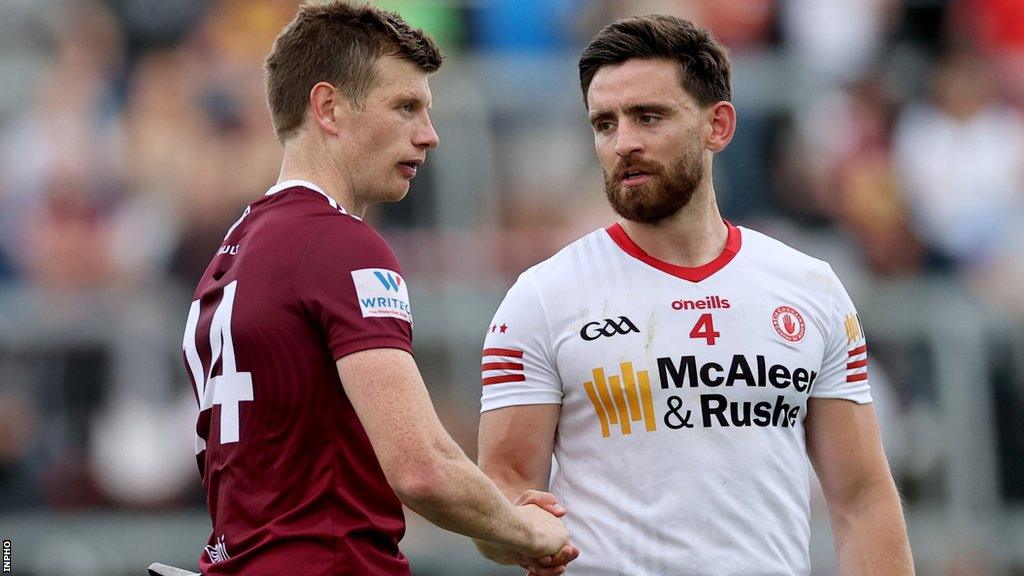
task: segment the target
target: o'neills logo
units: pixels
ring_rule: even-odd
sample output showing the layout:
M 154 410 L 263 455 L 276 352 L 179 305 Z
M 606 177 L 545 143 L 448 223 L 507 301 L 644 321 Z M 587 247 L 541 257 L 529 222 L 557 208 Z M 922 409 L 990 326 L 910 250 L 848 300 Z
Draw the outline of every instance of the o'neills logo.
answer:
M 803 339 L 805 332 L 805 322 L 800 313 L 794 308 L 787 306 L 779 306 L 774 311 L 772 317 L 772 322 L 775 329 L 781 337 L 790 342 L 798 342 Z
M 671 305 L 674 310 L 687 310 L 726 309 L 730 308 L 730 304 L 729 300 L 718 296 L 708 296 L 703 299 L 695 300 L 679 300 L 673 301 Z

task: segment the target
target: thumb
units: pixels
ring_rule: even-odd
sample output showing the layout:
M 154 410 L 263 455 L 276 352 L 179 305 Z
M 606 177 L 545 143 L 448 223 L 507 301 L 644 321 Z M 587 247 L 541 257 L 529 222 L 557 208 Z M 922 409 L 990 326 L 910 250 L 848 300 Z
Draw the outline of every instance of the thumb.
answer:
M 515 502 L 516 505 L 533 504 L 558 517 L 564 516 L 566 511 L 554 495 L 547 492 L 535 490 L 525 490 Z

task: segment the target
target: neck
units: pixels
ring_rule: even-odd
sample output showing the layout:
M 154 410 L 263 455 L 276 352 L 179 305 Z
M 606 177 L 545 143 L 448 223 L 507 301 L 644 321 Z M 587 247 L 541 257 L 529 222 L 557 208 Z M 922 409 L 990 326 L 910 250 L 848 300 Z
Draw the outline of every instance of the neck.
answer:
M 713 187 L 709 178 L 695 191 L 691 201 L 675 215 L 655 224 L 645 224 L 628 220 L 621 220 L 620 224 L 632 240 L 647 253 L 660 260 L 683 267 L 695 267 L 703 265 L 717 258 L 725 248 L 729 232 L 719 212 Z
M 295 136 L 285 145 L 283 159 L 277 182 L 279 183 L 289 180 L 305 180 L 317 185 L 349 213 L 362 219 L 367 205 L 357 199 L 345 175 L 347 169 L 329 161 L 330 155 L 324 143 L 310 143 L 303 133 Z

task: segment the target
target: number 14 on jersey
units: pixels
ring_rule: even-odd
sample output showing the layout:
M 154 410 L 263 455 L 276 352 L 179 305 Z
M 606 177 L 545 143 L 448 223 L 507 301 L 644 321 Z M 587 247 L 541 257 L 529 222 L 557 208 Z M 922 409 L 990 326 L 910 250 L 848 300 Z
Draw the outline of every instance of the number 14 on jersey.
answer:
M 220 405 L 220 444 L 239 442 L 239 406 L 242 401 L 253 401 L 252 373 L 237 371 L 235 352 L 231 330 L 231 320 L 237 286 L 237 280 L 224 286 L 222 298 L 213 315 L 209 336 L 211 355 L 208 372 L 205 368 L 197 348 L 196 335 L 200 314 L 200 300 L 192 301 L 183 341 L 183 348 L 188 366 L 195 383 L 200 411 L 211 409 L 213 405 Z M 196 454 L 206 447 L 203 439 L 196 437 Z M 221 375 L 213 375 L 213 371 L 218 360 L 221 360 Z

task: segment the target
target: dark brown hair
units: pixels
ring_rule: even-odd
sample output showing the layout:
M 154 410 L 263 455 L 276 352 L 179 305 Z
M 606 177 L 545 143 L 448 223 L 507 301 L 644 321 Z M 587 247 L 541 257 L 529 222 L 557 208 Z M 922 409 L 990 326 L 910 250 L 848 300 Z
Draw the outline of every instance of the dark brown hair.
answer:
M 646 15 L 621 19 L 603 28 L 589 43 L 579 60 L 580 81 L 585 105 L 590 85 L 598 70 L 604 66 L 622 63 L 631 59 L 669 59 L 678 62 L 682 73 L 682 86 L 703 106 L 731 99 L 731 65 L 727 48 L 719 42 L 710 31 L 681 18 L 665 15 Z
M 319 82 L 330 82 L 357 106 L 363 106 L 366 96 L 379 80 L 376 64 L 380 57 L 390 55 L 412 62 L 425 72 L 434 72 L 441 66 L 442 56 L 436 42 L 422 30 L 413 28 L 396 13 L 344 0 L 335 0 L 324 3 L 305 2 L 300 8 L 296 16 L 278 36 L 264 64 L 266 95 L 276 136 L 282 143 L 300 128 L 308 108 L 310 89 Z

